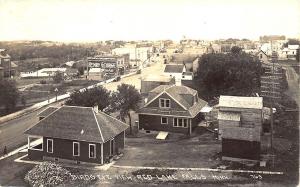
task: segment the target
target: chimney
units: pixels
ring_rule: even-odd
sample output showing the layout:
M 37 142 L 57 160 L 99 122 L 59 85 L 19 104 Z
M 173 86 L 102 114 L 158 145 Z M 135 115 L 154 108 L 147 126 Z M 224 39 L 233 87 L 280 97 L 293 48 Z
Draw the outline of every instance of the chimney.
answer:
M 98 105 L 95 105 L 93 108 L 94 112 L 97 113 L 98 113 Z

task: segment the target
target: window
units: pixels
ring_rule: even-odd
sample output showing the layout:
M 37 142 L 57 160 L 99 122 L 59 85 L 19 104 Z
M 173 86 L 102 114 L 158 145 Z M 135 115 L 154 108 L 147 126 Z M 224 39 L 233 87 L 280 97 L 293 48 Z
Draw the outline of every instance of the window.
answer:
M 53 139 L 47 139 L 47 153 L 53 153 Z
M 178 126 L 181 127 L 183 126 L 183 119 L 179 118 L 178 121 Z
M 262 59 L 262 54 L 260 54 L 260 59 Z
M 79 142 L 73 142 L 73 156 L 80 156 L 80 146 Z
M 94 144 L 89 144 L 89 158 L 96 158 L 96 145 Z
M 174 118 L 173 121 L 173 127 L 180 127 L 187 128 L 188 126 L 188 119 L 184 118 Z
M 168 99 L 160 98 L 159 101 L 159 107 L 164 108 L 170 108 L 170 99 Z
M 167 124 L 168 122 L 168 118 L 166 117 L 161 117 L 161 124 Z

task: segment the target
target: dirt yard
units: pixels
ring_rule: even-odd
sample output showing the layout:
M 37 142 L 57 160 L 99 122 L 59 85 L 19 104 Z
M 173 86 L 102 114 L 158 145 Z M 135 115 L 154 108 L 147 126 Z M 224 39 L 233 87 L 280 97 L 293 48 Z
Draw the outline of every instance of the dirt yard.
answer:
M 143 133 L 140 132 L 137 138 L 127 138 L 124 152 L 124 157 L 118 161 L 118 165 L 145 166 L 177 167 L 211 167 L 219 164 L 219 160 L 215 157 L 217 153 L 221 151 L 221 146 L 219 141 L 215 140 L 214 135 L 209 132 L 203 134 L 199 136 L 195 136 L 188 139 L 186 135 L 176 134 L 171 134 L 167 140 L 156 140 L 155 138 L 158 132 L 149 134 Z

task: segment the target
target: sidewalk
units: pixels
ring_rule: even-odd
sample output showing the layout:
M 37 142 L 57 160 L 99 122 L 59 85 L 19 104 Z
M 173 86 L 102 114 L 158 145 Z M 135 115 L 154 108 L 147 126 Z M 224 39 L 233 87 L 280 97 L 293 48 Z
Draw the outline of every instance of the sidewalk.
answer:
M 70 93 L 66 93 L 68 94 L 65 94 L 57 96 L 57 100 L 56 99 L 55 97 L 51 98 L 49 101 L 47 100 L 37 103 L 29 107 L 11 114 L 1 117 L 0 118 L 0 125 L 5 122 L 12 120 L 25 115 L 29 113 L 33 112 L 43 107 L 56 102 L 57 101 L 60 101 L 66 99 L 70 97 Z M 114 80 L 114 78 L 101 82 L 84 88 L 80 89 L 80 91 L 85 91 L 83 90 L 89 89 L 113 82 Z M 125 75 L 122 75 L 121 78 L 129 77 L 136 74 L 136 72 L 132 72 Z
M 12 151 L 7 154 L 0 157 L 0 160 L 2 160 L 18 153 L 19 152 L 24 152 L 22 151 L 27 150 L 28 146 L 27 144 L 25 145 L 24 145 L 18 148 L 13 151 Z M 35 146 L 41 143 L 42 140 L 40 139 L 33 141 L 29 144 L 32 146 Z
M 12 120 L 25 115 L 29 113 L 33 112 L 41 108 L 50 104 L 52 104 L 58 101 L 64 100 L 65 99 L 71 96 L 69 95 L 71 94 L 66 94 L 58 96 L 57 97 L 57 101 L 55 97 L 48 100 L 43 101 L 39 103 L 37 103 L 29 107 L 11 114 L 1 117 L 0 118 L 0 127 L 2 123 Z

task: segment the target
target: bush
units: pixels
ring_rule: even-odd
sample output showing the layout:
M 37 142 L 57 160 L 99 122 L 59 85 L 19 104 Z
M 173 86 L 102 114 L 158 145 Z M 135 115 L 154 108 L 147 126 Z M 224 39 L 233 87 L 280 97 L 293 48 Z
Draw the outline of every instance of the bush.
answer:
M 47 83 L 46 80 L 42 80 L 41 79 L 40 84 L 46 84 Z

